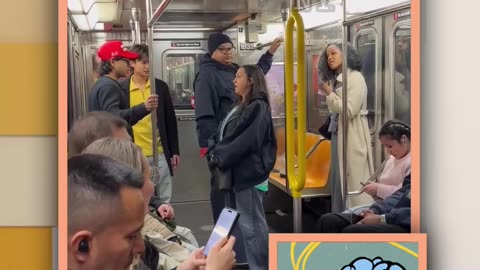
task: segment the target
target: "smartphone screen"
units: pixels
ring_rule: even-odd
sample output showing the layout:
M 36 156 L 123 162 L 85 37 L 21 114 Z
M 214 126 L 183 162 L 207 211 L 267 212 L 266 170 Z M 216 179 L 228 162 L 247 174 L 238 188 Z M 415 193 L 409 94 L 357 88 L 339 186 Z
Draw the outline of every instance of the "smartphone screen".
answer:
M 208 256 L 210 249 L 221 239 L 230 235 L 239 217 L 239 213 L 232 209 L 224 208 L 221 213 L 214 228 L 206 245 L 203 251 L 204 255 Z
M 354 214 L 352 212 L 351 217 L 351 224 L 355 224 L 362 220 L 364 217 L 360 215 Z

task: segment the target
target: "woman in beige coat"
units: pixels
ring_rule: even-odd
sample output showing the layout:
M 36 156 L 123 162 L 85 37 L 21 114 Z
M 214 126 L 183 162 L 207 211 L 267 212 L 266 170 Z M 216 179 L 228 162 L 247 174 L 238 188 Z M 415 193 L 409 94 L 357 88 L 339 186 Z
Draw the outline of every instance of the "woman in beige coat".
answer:
M 348 123 L 347 156 L 348 192 L 363 190 L 360 182 L 369 178 L 374 171 L 370 135 L 367 118 L 367 85 L 361 72 L 362 62 L 357 52 L 351 45 L 347 43 L 347 61 L 348 71 L 347 76 L 348 98 L 347 119 Z M 331 119 L 329 130 L 332 134 L 331 143 L 332 143 L 331 164 L 329 175 L 329 181 L 332 192 L 332 212 L 341 212 L 346 208 L 342 201 L 343 185 L 343 151 L 342 146 L 343 136 L 342 81 L 342 64 L 343 59 L 341 43 L 333 43 L 328 45 L 322 54 L 319 64 L 320 76 L 323 82 L 322 87 L 325 94 L 328 107 L 331 113 Z M 349 208 L 364 204 L 368 204 L 373 201 L 368 194 L 363 194 L 351 197 L 347 200 Z

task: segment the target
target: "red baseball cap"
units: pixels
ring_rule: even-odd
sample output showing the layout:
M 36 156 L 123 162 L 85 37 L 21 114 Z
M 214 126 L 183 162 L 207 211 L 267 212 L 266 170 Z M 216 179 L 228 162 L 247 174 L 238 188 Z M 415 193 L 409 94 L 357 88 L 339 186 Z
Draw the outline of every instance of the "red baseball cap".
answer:
M 103 61 L 107 61 L 112 59 L 115 58 L 125 58 L 131 60 L 137 59 L 138 58 L 138 54 L 131 52 L 127 51 L 122 45 L 123 45 L 121 41 L 108 41 L 100 47 L 97 53 L 98 57 Z

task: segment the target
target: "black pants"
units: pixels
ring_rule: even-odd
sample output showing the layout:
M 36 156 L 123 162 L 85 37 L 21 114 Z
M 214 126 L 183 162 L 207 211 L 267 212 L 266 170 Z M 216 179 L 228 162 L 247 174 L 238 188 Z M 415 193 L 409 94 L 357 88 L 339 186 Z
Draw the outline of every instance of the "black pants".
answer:
M 214 182 L 213 178 L 211 178 L 211 184 L 210 199 L 214 221 L 216 223 L 221 212 L 225 206 L 230 207 L 228 208 L 236 209 L 236 201 L 235 194 L 233 191 L 229 192 L 227 197 L 226 192 L 222 191 L 216 190 L 213 184 Z M 237 223 L 231 235 L 235 236 L 236 240 L 234 247 L 234 250 L 236 254 L 236 260 L 237 264 L 247 263 L 245 248 L 242 233 Z M 226 202 L 228 196 L 228 205 Z
M 402 227 L 397 225 L 387 224 L 370 225 L 362 224 L 352 224 L 351 219 L 351 214 L 347 213 L 336 214 L 331 212 L 330 214 L 326 214 L 320 217 L 319 221 L 317 223 L 317 229 L 321 233 L 408 233 L 411 231 Z

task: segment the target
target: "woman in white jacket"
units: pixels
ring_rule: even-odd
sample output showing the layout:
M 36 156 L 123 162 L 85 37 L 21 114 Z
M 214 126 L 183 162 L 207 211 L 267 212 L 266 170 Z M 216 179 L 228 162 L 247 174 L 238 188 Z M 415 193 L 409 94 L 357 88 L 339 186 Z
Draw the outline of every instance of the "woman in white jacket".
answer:
M 347 78 L 348 95 L 347 110 L 348 131 L 347 148 L 347 156 L 348 192 L 363 190 L 360 182 L 369 178 L 374 171 L 371 144 L 371 138 L 367 118 L 367 85 L 361 72 L 362 64 L 361 59 L 353 46 L 347 43 L 347 65 L 348 69 Z M 319 70 L 323 89 L 325 93 L 328 107 L 331 113 L 331 119 L 329 130 L 332 134 L 331 143 L 332 143 L 331 164 L 329 175 L 329 181 L 332 192 L 332 212 L 341 212 L 346 208 L 342 201 L 343 185 L 343 151 L 342 146 L 343 134 L 342 83 L 342 43 L 331 43 L 325 49 L 321 56 L 319 63 Z M 360 205 L 371 203 L 372 199 L 368 194 L 363 194 L 349 198 L 347 207 L 351 208 Z

